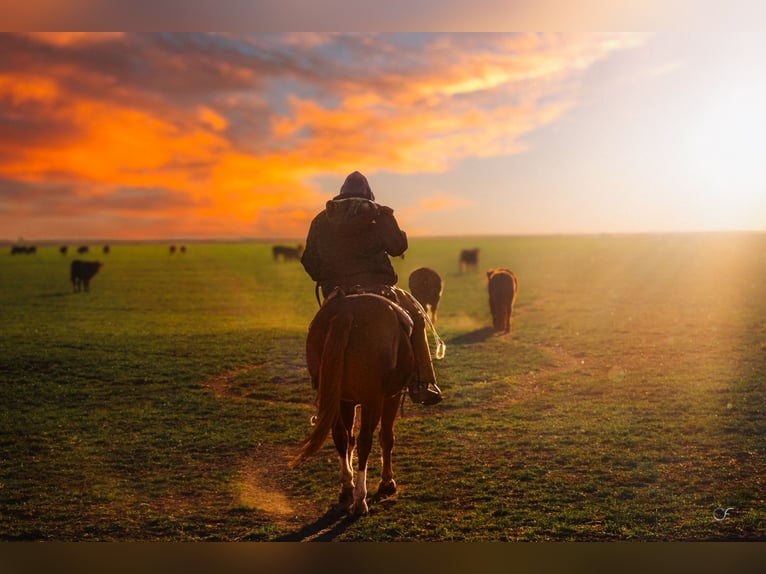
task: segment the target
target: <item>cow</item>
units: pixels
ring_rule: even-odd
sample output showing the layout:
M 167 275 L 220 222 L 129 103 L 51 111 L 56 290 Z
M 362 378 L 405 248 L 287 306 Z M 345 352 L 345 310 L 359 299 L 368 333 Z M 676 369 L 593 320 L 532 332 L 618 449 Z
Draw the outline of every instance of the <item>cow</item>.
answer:
M 472 249 L 464 249 L 460 252 L 459 261 L 459 271 L 461 272 L 469 270 L 476 270 L 478 265 L 479 248 Z
M 94 275 L 103 267 L 103 263 L 96 261 L 83 261 L 75 258 L 70 265 L 70 277 L 73 287 L 75 293 L 80 292 L 82 288 L 87 293 L 89 290 L 89 284 Z
M 301 243 L 296 246 L 274 245 L 272 251 L 274 261 L 278 261 L 280 255 L 284 261 L 295 260 L 299 260 L 303 252 L 304 247 Z
M 421 267 L 414 270 L 409 276 L 408 283 L 411 294 L 416 298 L 426 311 L 430 318 L 432 323 L 436 324 L 437 312 L 443 290 L 443 283 L 441 278 L 437 272 L 427 267 Z
M 169 246 L 169 252 L 171 255 L 175 253 L 176 251 L 176 244 L 175 246 L 174 244 Z
M 31 246 L 13 245 L 11 248 L 11 255 L 22 254 L 35 254 L 37 250 L 35 246 Z
M 59 252 L 63 255 L 67 255 L 68 250 L 68 246 L 64 245 L 59 248 Z
M 182 254 L 185 254 L 187 249 L 185 245 L 181 245 L 179 249 Z
M 77 249 L 77 253 L 82 254 L 86 253 L 89 251 L 89 247 L 84 245 L 85 246 L 81 246 Z
M 512 316 L 515 303 L 518 292 L 518 283 L 517 278 L 513 272 L 508 269 L 502 268 L 496 268 L 487 271 L 489 300 L 490 310 L 493 322 L 493 326 L 496 331 L 508 333 L 511 329 L 512 325 Z
M 108 245 L 104 245 L 103 248 L 103 253 L 105 254 L 109 254 L 110 252 L 110 246 Z

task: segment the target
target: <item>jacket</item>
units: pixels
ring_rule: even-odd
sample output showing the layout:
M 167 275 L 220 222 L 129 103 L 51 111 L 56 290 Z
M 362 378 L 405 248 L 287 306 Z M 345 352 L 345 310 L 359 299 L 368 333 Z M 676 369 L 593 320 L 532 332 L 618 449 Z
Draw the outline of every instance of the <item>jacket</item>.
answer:
M 406 233 L 400 229 L 391 209 L 364 198 L 338 196 L 326 203 L 326 208 L 312 220 L 306 240 L 301 262 L 311 278 L 319 283 L 325 296 L 337 286 L 351 287 L 357 285 L 393 285 L 399 280 L 388 256 L 398 256 L 404 253 L 408 246 Z

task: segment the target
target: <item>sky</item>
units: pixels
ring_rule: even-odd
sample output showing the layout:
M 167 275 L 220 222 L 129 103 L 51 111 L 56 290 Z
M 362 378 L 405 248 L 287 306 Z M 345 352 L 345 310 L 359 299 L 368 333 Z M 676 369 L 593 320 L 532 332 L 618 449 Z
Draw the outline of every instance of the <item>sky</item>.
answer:
M 378 202 L 390 206 L 408 236 L 441 236 L 766 230 L 766 170 L 761 141 L 766 129 L 766 35 L 755 33 L 676 32 L 646 33 L 174 33 L 1 33 L 0 47 L 0 241 L 291 238 L 304 238 L 311 220 L 338 191 L 347 174 L 357 169 L 366 175 Z

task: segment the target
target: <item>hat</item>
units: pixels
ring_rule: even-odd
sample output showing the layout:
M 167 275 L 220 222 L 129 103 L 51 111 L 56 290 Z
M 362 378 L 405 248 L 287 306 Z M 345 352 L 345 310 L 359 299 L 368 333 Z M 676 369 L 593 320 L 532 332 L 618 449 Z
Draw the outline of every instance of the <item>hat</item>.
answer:
M 355 171 L 348 175 L 341 187 L 339 197 L 358 197 L 367 199 L 373 201 L 375 200 L 373 193 L 365 176 L 358 171 Z

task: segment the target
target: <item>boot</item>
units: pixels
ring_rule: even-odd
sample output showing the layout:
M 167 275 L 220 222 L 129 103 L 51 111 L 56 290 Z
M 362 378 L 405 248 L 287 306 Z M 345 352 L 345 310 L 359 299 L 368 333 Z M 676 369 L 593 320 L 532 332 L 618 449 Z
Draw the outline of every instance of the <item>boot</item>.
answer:
M 431 383 L 420 381 L 415 381 L 409 388 L 409 396 L 414 403 L 420 404 L 428 406 L 434 405 L 442 401 L 443 397 L 440 389 L 435 383 Z

